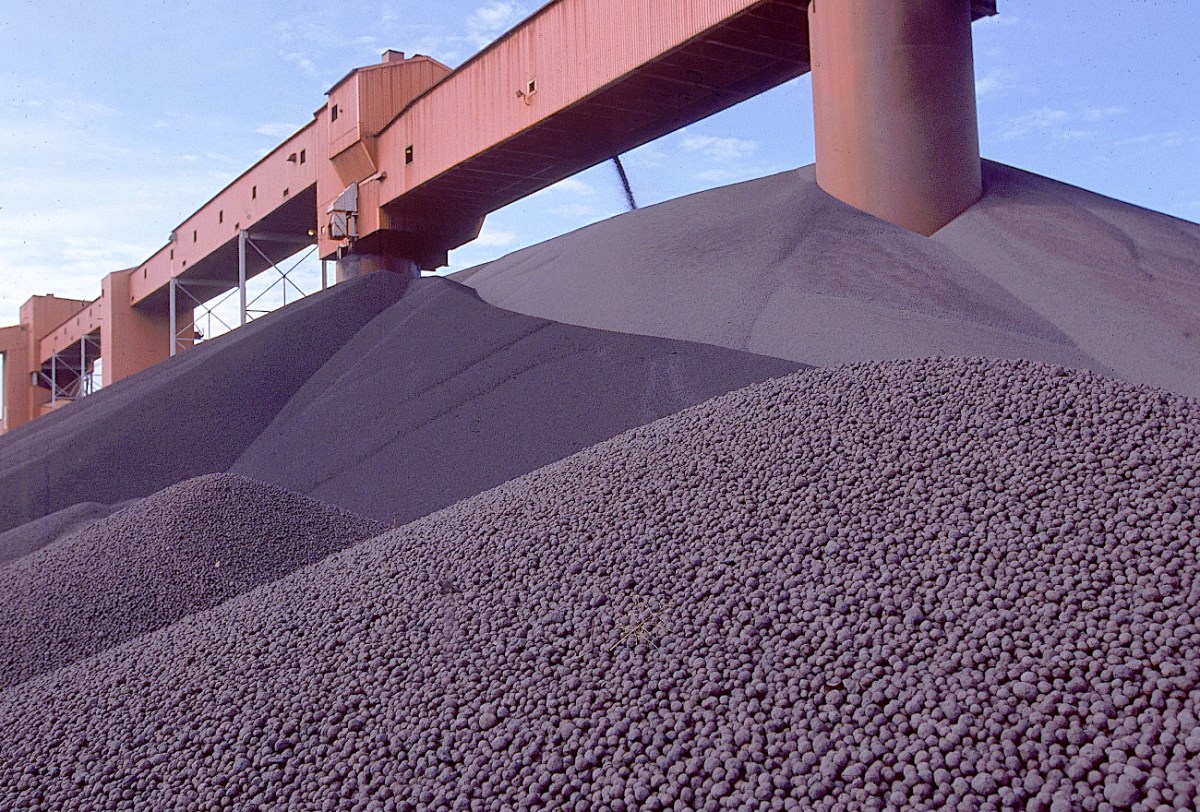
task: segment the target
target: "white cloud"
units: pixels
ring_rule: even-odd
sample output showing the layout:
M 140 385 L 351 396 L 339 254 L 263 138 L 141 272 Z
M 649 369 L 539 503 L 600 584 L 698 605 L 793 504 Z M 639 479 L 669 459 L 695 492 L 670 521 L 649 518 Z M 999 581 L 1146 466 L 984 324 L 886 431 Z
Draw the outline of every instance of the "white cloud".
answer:
M 1124 147 L 1131 146 L 1141 146 L 1153 144 L 1159 141 L 1160 136 L 1155 134 L 1143 134 L 1141 135 L 1121 139 L 1115 142 L 1115 145 Z
M 492 247 L 504 247 L 512 245 L 517 241 L 517 235 L 513 232 L 491 227 L 486 223 L 479 236 L 474 242 L 474 245 Z
M 1128 108 L 1116 106 L 1101 108 L 1084 108 L 1082 115 L 1085 120 L 1091 122 L 1098 122 L 1117 117 L 1125 114 L 1129 112 Z
M 568 193 L 579 196 L 595 196 L 596 190 L 591 184 L 577 178 L 567 178 L 550 187 L 549 190 Z
M 1011 120 L 1000 136 L 1002 140 L 1015 140 L 1035 134 L 1056 134 L 1065 132 L 1071 120 L 1071 114 L 1066 110 L 1050 108 L 1042 108 L 1019 116 Z
M 1130 113 L 1128 108 L 1119 106 L 1097 107 L 1082 104 L 1073 112 L 1068 109 L 1044 107 L 1010 119 L 999 135 L 1002 140 L 1015 140 L 1033 136 L 1048 137 L 1064 141 L 1087 140 L 1097 138 L 1099 134 L 1094 128 L 1086 125 L 1096 125 Z
M 322 77 L 315 64 L 309 57 L 302 53 L 297 51 L 283 53 L 284 60 L 298 68 L 302 72 L 315 79 L 321 79 Z
M 1016 75 L 1010 70 L 1003 68 L 993 68 L 978 78 L 975 83 L 976 97 L 983 98 L 1014 88 Z
M 478 48 L 484 47 L 521 20 L 524 14 L 520 7 L 506 0 L 491 0 L 472 11 L 467 20 L 470 41 Z
M 470 11 L 464 25 L 460 24 L 454 27 L 454 33 L 448 33 L 442 25 L 421 33 L 409 31 L 406 40 L 414 52 L 429 54 L 451 65 L 483 48 L 525 18 L 529 12 L 528 3 L 518 3 L 507 0 L 490 0 Z M 459 33 L 465 28 L 465 33 Z
M 542 0 L 485 0 L 464 16 L 457 15 L 443 22 L 422 24 L 402 17 L 395 3 L 385 3 L 380 6 L 379 17 L 381 30 L 378 36 L 361 36 L 346 42 L 335 29 L 305 24 L 279 23 L 274 28 L 281 43 L 309 42 L 308 50 L 318 47 L 332 56 L 336 51 L 339 66 L 344 64 L 346 50 L 369 49 L 375 54 L 381 53 L 387 45 L 402 44 L 405 52 L 431 55 L 452 67 L 489 44 L 509 29 L 520 23 Z M 297 49 L 288 44 L 288 51 Z
M 487 4 L 477 8 L 472 12 L 468 22 L 472 28 L 486 30 L 497 30 L 504 26 L 508 19 L 514 16 L 515 9 L 512 3 L 501 0 L 493 0 Z
M 721 137 L 702 135 L 689 135 L 685 132 L 682 143 L 682 148 L 686 151 L 700 154 L 712 161 L 721 162 L 729 162 L 748 157 L 757 150 L 758 144 L 753 141 L 731 137 Z
M 1115 145 L 1120 147 L 1143 146 L 1163 147 L 1165 148 L 1182 146 L 1187 143 L 1187 135 L 1180 131 L 1170 131 L 1159 133 L 1148 133 L 1115 141 Z
M 254 129 L 254 133 L 266 136 L 271 138 L 280 139 L 286 138 L 296 132 L 300 127 L 290 122 L 268 122 L 262 124 Z
M 590 217 L 594 215 L 595 209 L 590 205 L 579 203 L 565 203 L 550 208 L 549 211 L 562 216 L 571 218 Z
M 560 200 L 564 197 L 570 197 L 578 199 L 586 199 L 594 197 L 597 193 L 596 188 L 586 181 L 578 177 L 569 177 L 550 186 L 545 187 L 530 195 L 530 199 L 547 200 L 546 205 L 550 205 Z
M 628 153 L 622 157 L 622 161 L 626 167 L 636 167 L 649 169 L 662 167 L 669 161 L 669 154 L 656 144 L 652 142 Z
M 325 87 L 345 71 L 343 69 L 348 60 L 353 64 L 366 63 L 365 53 L 376 55 L 381 51 L 374 36 L 352 37 L 332 23 L 314 18 L 296 22 L 280 21 L 273 26 L 273 32 L 280 47 L 280 58 Z

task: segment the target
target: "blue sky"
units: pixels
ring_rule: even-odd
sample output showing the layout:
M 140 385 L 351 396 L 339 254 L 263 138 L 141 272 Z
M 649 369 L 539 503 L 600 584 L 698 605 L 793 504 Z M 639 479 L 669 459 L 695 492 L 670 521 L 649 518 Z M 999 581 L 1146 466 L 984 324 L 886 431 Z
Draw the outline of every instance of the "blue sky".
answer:
M 542 0 L 442 0 L 194 2 L 179 1 L 106 3 L 4 0 L 0 20 L 0 325 L 16 323 L 18 305 L 35 292 L 94 299 L 103 274 L 136 264 L 158 249 L 181 220 L 290 132 L 307 121 L 331 84 L 354 66 L 374 63 L 384 48 L 430 54 L 453 67 L 535 8 Z M 975 44 L 983 155 L 1196 222 L 1200 218 L 1200 12 L 1193 0 L 1094 0 L 1090 2 L 1000 0 L 1001 16 L 975 25 Z M 631 153 L 625 161 L 638 200 L 643 205 L 812 162 L 810 83 L 807 76 Z M 602 165 L 491 215 L 479 241 L 451 255 L 456 270 L 622 212 L 623 198 L 612 166 Z M 302 266 L 302 288 L 315 285 L 315 264 Z

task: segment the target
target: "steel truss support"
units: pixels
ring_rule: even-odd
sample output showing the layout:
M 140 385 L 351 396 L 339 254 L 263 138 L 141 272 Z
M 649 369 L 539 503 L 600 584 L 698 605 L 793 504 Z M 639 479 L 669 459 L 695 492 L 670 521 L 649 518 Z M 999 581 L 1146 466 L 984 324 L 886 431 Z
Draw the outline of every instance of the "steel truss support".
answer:
M 316 245 L 311 239 L 282 234 L 241 231 L 239 235 L 239 287 L 241 291 L 241 325 L 257 316 L 271 311 L 263 310 L 253 310 L 252 306 L 277 285 L 281 285 L 284 306 L 287 304 L 287 289 L 289 284 L 301 298 L 309 294 L 298 286 L 290 276 L 298 267 L 316 251 Z M 246 247 L 252 248 L 279 276 L 252 300 L 247 302 L 245 281 L 246 277 Z M 268 256 L 256 243 L 272 242 L 305 246 L 309 246 L 308 250 L 285 270 Z M 322 260 L 322 289 L 326 288 L 326 267 Z
M 228 330 L 232 330 L 233 326 L 229 324 L 214 311 L 236 291 L 245 289 L 236 288 L 227 292 L 213 303 L 197 289 L 210 288 L 225 289 L 229 283 L 216 280 L 194 279 L 183 282 L 173 277 L 170 282 L 170 330 L 172 338 L 171 355 L 175 355 L 178 350 L 192 346 L 203 339 L 193 334 L 188 336 L 187 331 L 202 319 L 207 319 L 208 334 L 212 335 L 212 323 L 214 319 Z M 177 322 L 178 306 L 182 302 L 190 305 L 193 315 L 192 320 L 181 328 Z M 195 317 L 197 309 L 202 311 L 199 319 Z M 186 302 L 179 297 L 186 297 Z
M 253 305 L 278 284 L 283 284 L 283 301 L 287 304 L 287 289 L 289 285 L 301 298 L 309 294 L 300 288 L 290 276 L 302 262 L 315 252 L 316 245 L 311 238 L 285 234 L 241 230 L 238 234 L 238 284 L 213 302 L 203 295 L 202 288 L 228 288 L 229 282 L 204 279 L 189 279 L 185 281 L 173 276 L 169 283 L 171 348 L 169 355 L 173 356 L 179 351 L 200 342 L 204 337 L 188 332 L 190 328 L 202 321 L 207 321 L 207 335 L 212 336 L 214 320 L 228 332 L 235 328 L 215 311 L 237 292 L 238 296 L 238 313 L 237 326 L 243 326 L 257 316 L 271 311 L 253 309 Z M 251 300 L 248 296 L 247 283 L 248 276 L 247 265 L 248 249 L 253 250 L 278 274 L 278 278 Z M 267 242 L 309 246 L 308 251 L 285 270 L 272 260 L 257 244 Z M 178 315 L 180 306 L 190 307 L 194 317 L 184 326 L 179 325 Z M 327 286 L 326 264 L 322 260 L 322 290 Z
M 77 364 L 62 352 L 52 354 L 48 366 L 44 364 L 34 374 L 34 383 L 51 391 L 51 403 L 56 405 L 60 400 L 72 401 L 92 394 L 100 389 L 101 385 L 97 383 L 95 375 L 89 371 L 89 357 L 93 359 L 92 364 L 101 358 L 101 343 L 98 335 L 86 335 L 79 340 L 79 359 Z M 62 374 L 68 375 L 66 381 L 61 383 L 59 379 Z

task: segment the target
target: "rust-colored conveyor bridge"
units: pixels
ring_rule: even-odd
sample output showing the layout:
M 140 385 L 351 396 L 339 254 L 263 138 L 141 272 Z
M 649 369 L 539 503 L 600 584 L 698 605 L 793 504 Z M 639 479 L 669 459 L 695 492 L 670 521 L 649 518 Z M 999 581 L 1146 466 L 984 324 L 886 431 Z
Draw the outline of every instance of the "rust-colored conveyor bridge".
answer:
M 970 22 L 996 12 L 993 0 L 584 0 L 554 0 L 453 71 L 430 57 L 387 51 L 379 64 L 354 69 L 333 87 L 311 121 L 265 156 L 179 225 L 167 245 L 136 267 L 115 271 L 102 280 L 100 297 L 89 302 L 38 295 L 22 306 L 20 324 L 0 329 L 0 352 L 5 355 L 4 431 L 88 393 L 94 363 L 102 358 L 105 384 L 129 376 L 194 343 L 194 309 L 216 296 L 238 290 L 242 323 L 247 317 L 246 281 L 309 245 L 336 266 L 339 279 L 379 270 L 409 274 L 445 265 L 448 251 L 476 238 L 486 214 L 583 170 L 812 70 L 818 182 L 827 192 L 852 205 L 921 234 L 931 234 L 978 199 L 981 192 Z

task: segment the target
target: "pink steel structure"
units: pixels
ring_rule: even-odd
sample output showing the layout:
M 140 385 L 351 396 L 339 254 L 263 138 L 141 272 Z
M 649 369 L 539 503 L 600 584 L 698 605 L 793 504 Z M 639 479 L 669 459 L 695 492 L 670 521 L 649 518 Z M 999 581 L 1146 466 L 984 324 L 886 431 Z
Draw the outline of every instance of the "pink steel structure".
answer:
M 5 354 L 5 430 L 22 424 L 88 391 L 88 372 L 101 357 L 106 384 L 131 375 L 191 344 L 194 306 L 223 292 L 239 290 L 243 324 L 247 313 L 245 280 L 314 242 L 322 260 L 336 260 L 339 279 L 381 269 L 410 275 L 447 264 L 447 251 L 475 239 L 487 214 L 539 189 L 812 70 L 818 183 L 834 197 L 925 236 L 934 232 L 978 199 L 981 194 L 970 21 L 996 12 L 994 0 L 591 0 L 553 0 L 454 71 L 428 57 L 387 51 L 380 64 L 355 69 L 331 88 L 315 117 L 179 225 L 168 244 L 140 265 L 105 276 L 100 298 L 88 302 L 34 296 L 22 309 L 20 325 L 0 329 L 0 353 Z

